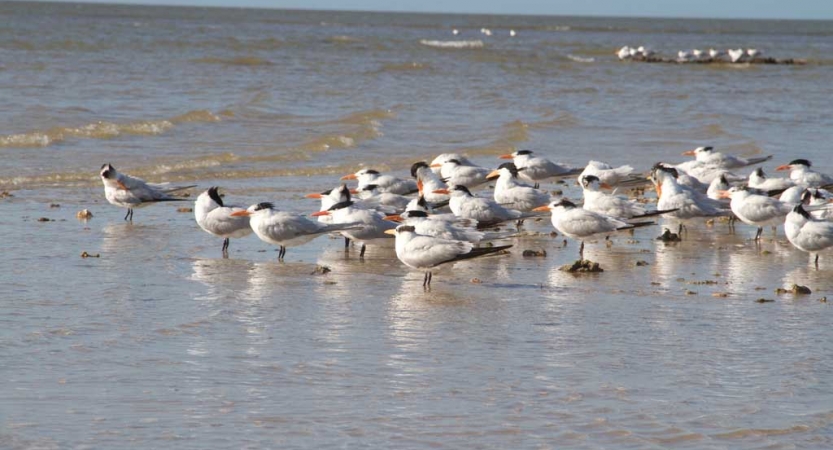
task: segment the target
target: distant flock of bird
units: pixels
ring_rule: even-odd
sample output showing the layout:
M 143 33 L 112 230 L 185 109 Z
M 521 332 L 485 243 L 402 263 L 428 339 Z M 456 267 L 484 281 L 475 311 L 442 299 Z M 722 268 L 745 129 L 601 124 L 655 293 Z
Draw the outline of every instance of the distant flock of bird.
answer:
M 320 201 L 319 211 L 306 215 L 281 210 L 274 203 L 264 202 L 245 207 L 228 205 L 214 186 L 197 196 L 194 211 L 197 224 L 208 233 L 223 239 L 222 254 L 226 258 L 230 239 L 255 233 L 262 241 L 279 247 L 278 259 L 283 261 L 288 247 L 303 245 L 321 235 L 335 233 L 345 237 L 345 251 L 349 251 L 351 240 L 361 244 L 360 258 L 364 257 L 366 246 L 393 244 L 398 259 L 410 268 L 424 271 L 423 288 L 430 289 L 433 269 L 440 265 L 502 252 L 512 245 L 491 245 L 491 241 L 509 238 L 516 234 L 507 224 L 521 228 L 524 220 L 549 214 L 556 232 L 580 242 L 579 255 L 583 260 L 584 239 L 656 224 L 650 219 L 659 216 L 678 223 L 680 232 L 687 221 L 724 216 L 757 227 L 756 242 L 760 239 L 764 227 L 783 224 L 788 241 L 804 252 L 816 253 L 815 265 L 818 269 L 818 252 L 833 246 L 833 213 L 830 208 L 833 177 L 812 170 L 810 161 L 798 158 L 775 169 L 789 172 L 789 178 L 768 178 L 760 167 L 744 178 L 731 171 L 768 161 L 771 157 L 743 158 L 717 152 L 711 147 L 701 147 L 683 154 L 695 157 L 680 164 L 656 163 L 647 173 L 638 173 L 630 166 L 615 167 L 595 160 L 580 168 L 562 165 L 523 149 L 500 157 L 509 161 L 493 169 L 478 166 L 463 155 L 448 153 L 437 156 L 432 162 L 418 161 L 410 167 L 410 178 L 400 178 L 367 168 L 341 178 L 342 183 L 331 189 L 306 196 Z M 133 220 L 133 210 L 153 203 L 187 200 L 172 194 L 195 186 L 172 187 L 150 183 L 118 172 L 111 164 L 102 165 L 100 174 L 109 203 L 128 209 L 124 219 Z M 573 201 L 537 188 L 542 181 L 575 178 L 582 191 L 582 199 Z M 652 184 L 657 194 L 656 209 L 647 209 L 647 198 L 631 198 L 618 192 L 641 193 Z M 347 181 L 357 181 L 355 188 L 348 188 Z M 493 183 L 493 192 L 486 194 L 485 188 Z
M 677 51 L 677 62 L 721 62 L 740 63 L 749 62 L 764 56 L 761 50 L 755 49 L 745 49 L 739 48 L 735 49 L 719 50 L 711 48 L 707 50 L 694 49 Z M 620 60 L 646 60 L 657 56 L 654 51 L 643 46 L 635 47 L 624 46 L 615 53 Z

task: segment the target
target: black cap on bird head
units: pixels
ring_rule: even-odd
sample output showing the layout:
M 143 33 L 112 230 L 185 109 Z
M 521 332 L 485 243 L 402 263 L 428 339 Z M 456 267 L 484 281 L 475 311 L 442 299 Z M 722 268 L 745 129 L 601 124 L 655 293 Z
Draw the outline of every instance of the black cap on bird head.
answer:
M 221 207 L 225 206 L 224 205 L 222 200 L 218 192 L 218 187 L 214 186 L 211 186 L 207 191 L 209 197 L 216 203 Z
M 700 149 L 703 151 L 710 152 L 714 150 L 714 147 L 712 146 L 705 146 Z
M 255 205 L 254 211 L 266 210 L 267 209 L 273 209 L 274 207 L 273 203 L 267 202 L 262 202 Z
M 374 190 L 378 188 L 378 185 L 374 184 L 366 184 L 362 189 L 362 191 L 367 191 L 369 192 Z
M 346 199 L 346 201 L 350 201 L 351 199 L 351 194 L 349 188 L 347 188 L 346 184 L 342 184 L 339 188 L 338 187 L 340 196 Z
M 367 174 L 381 175 L 380 174 L 380 172 L 374 169 L 366 169 L 363 171 Z
M 755 171 L 756 176 L 763 178 L 765 178 L 765 174 L 762 168 L 760 167 L 758 167 Z
M 582 186 L 586 187 L 590 186 L 593 182 L 600 182 L 600 180 L 597 176 L 593 175 L 586 175 L 582 177 Z
M 719 178 L 719 182 L 722 184 L 728 185 L 729 184 L 727 178 L 726 180 L 725 174 L 721 173 L 720 177 Z
M 459 191 L 463 192 L 468 196 L 473 196 L 469 189 L 466 186 L 462 185 L 454 185 L 449 188 L 450 191 Z
M 506 169 L 510 171 L 512 177 L 517 177 L 519 173 L 519 170 L 515 164 L 511 162 L 500 164 L 502 165 L 498 166 L 498 170 L 502 169 Z
M 348 201 L 343 201 L 335 204 L 331 206 L 328 210 L 329 211 L 333 211 L 345 208 L 350 206 L 354 204 L 354 202 L 347 200 Z
M 576 208 L 578 206 L 577 205 L 565 198 L 563 198 L 553 206 L 561 206 L 568 209 Z
M 803 208 L 802 204 L 798 204 L 793 208 L 793 212 L 797 213 L 804 217 L 806 219 L 811 219 L 811 215 Z
M 423 208 L 428 209 L 429 209 L 429 205 L 427 201 L 425 199 L 423 195 L 420 195 L 417 200 L 417 205 Z
M 812 165 L 810 161 L 805 159 L 796 159 L 791 161 L 788 165 L 803 165 L 809 167 L 813 166 Z
M 107 164 L 103 164 L 100 170 L 100 176 L 104 178 L 111 178 L 116 172 L 115 168 L 110 164 L 106 163 Z
M 415 163 L 411 166 L 410 172 L 412 177 L 417 178 L 417 170 L 421 168 L 427 168 L 430 166 L 424 161 L 420 161 Z
M 418 217 L 423 218 L 427 218 L 428 214 L 424 211 L 418 210 L 409 210 L 404 213 L 407 214 L 408 218 Z
M 457 159 L 452 158 L 445 161 L 447 163 L 451 163 L 457 165 L 461 165 L 461 162 Z
M 519 150 L 516 152 L 514 153 L 518 156 L 527 155 L 532 155 L 533 151 L 531 150 L 525 149 L 523 150 Z
M 674 178 L 678 178 L 679 174 L 677 170 L 677 169 L 668 166 L 663 163 L 660 162 L 655 164 L 652 169 L 654 171 L 662 171 L 671 174 Z

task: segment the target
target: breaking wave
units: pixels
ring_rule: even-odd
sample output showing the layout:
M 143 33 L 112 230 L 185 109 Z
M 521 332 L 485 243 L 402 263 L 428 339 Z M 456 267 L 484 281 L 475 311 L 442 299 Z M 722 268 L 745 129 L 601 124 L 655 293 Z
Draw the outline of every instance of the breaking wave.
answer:
M 451 49 L 466 49 L 483 48 L 484 44 L 482 40 L 465 40 L 451 41 L 429 40 L 422 39 L 418 42 L 423 45 L 436 48 Z

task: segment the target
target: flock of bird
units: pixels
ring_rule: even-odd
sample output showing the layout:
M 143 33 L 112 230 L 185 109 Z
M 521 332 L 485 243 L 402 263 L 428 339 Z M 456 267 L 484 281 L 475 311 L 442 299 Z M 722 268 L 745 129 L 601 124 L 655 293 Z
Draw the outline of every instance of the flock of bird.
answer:
M 583 260 L 584 239 L 656 224 L 651 218 L 659 216 L 679 224 L 680 233 L 687 221 L 724 216 L 757 227 L 756 241 L 760 239 L 764 227 L 784 224 L 787 240 L 803 252 L 816 253 L 815 264 L 818 269 L 818 252 L 833 246 L 833 213 L 830 208 L 833 177 L 812 170 L 810 161 L 799 158 L 775 169 L 789 172 L 789 178 L 768 178 L 760 167 L 745 178 L 732 171 L 768 161 L 771 156 L 747 159 L 717 152 L 709 146 L 683 153 L 695 158 L 679 164 L 656 163 L 647 173 L 638 173 L 630 166 L 616 167 L 592 160 L 584 168 L 568 167 L 523 149 L 499 158 L 510 160 L 493 169 L 478 166 L 461 154 L 441 154 L 430 163 L 422 161 L 412 164 L 409 178 L 399 178 L 367 168 L 343 177 L 338 187 L 306 196 L 320 201 L 319 211 L 306 215 L 283 211 L 267 201 L 246 207 L 227 205 L 215 186 L 197 196 L 194 211 L 197 224 L 208 233 L 223 239 L 222 253 L 226 257 L 230 239 L 244 237 L 254 232 L 262 241 L 279 247 L 279 260 L 283 260 L 288 247 L 300 246 L 322 235 L 336 233 L 345 237 L 345 251 L 349 251 L 351 240 L 361 244 L 360 257 L 364 256 L 367 245 L 393 245 L 398 259 L 407 266 L 425 272 L 423 287 L 430 288 L 433 267 L 501 252 L 512 245 L 492 245 L 490 241 L 503 239 L 516 235 L 505 224 L 521 227 L 524 220 L 549 214 L 555 231 L 580 242 L 579 255 Z M 195 186 L 172 187 L 148 183 L 117 171 L 111 164 L 103 164 L 100 174 L 109 203 L 128 209 L 124 219 L 132 221 L 134 209 L 158 202 L 187 200 L 172 194 Z M 575 201 L 537 189 L 542 181 L 574 178 L 582 190 L 582 201 Z M 656 209 L 648 209 L 649 198 L 630 198 L 617 192 L 643 193 L 652 184 L 656 192 Z M 475 195 L 493 182 L 492 194 Z M 358 185 L 351 189 L 344 183 L 354 180 Z
M 747 62 L 762 57 L 763 53 L 757 49 L 734 49 L 720 50 L 712 48 L 708 50 L 693 49 L 689 50 L 681 50 L 677 52 L 677 61 L 682 62 L 722 61 L 726 62 L 737 63 Z M 620 60 L 639 59 L 643 59 L 650 58 L 655 56 L 655 52 L 643 46 L 635 47 L 624 46 L 616 52 L 617 56 Z

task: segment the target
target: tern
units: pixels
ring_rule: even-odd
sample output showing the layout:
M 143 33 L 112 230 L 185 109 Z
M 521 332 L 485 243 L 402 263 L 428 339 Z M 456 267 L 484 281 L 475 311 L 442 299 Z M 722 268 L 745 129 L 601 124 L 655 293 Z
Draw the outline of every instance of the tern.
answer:
M 357 225 L 353 223 L 324 224 L 310 220 L 302 215 L 276 210 L 272 203 L 262 202 L 251 206 L 245 210 L 236 211 L 231 214 L 232 217 L 249 217 L 252 230 L 263 242 L 280 246 L 278 260 L 283 262 L 286 252 L 286 248 L 305 244 L 321 235 L 337 231 L 349 230 Z
M 413 226 L 415 227 L 417 234 L 453 240 L 460 240 L 477 243 L 484 239 L 485 233 L 476 230 L 471 224 L 476 224 L 475 221 L 464 222 L 463 220 L 452 215 L 446 215 L 436 218 L 423 211 L 413 210 L 415 211 L 406 211 L 400 214 L 387 216 L 383 219 L 391 221 Z
M 550 202 L 550 195 L 544 192 L 525 185 L 518 181 L 519 169 L 511 162 L 502 164 L 488 175 L 487 179 L 496 179 L 494 194 L 494 200 L 500 204 L 524 212 L 530 211 L 539 206 L 545 205 Z
M 582 172 L 583 169 L 564 166 L 555 163 L 546 158 L 533 155 L 533 151 L 529 150 L 520 150 L 509 154 L 501 155 L 499 159 L 511 159 L 518 170 L 524 172 L 519 174 L 519 178 L 531 182 L 536 183 L 555 177 L 563 177 L 574 176 Z
M 483 167 L 471 165 L 465 165 L 459 160 L 453 158 L 447 160 L 440 165 L 441 169 L 440 173 L 444 182 L 449 186 L 454 185 L 463 185 L 469 188 L 474 188 L 487 182 L 486 177 L 492 170 Z
M 476 166 L 473 162 L 466 157 L 457 153 L 443 153 L 434 158 L 431 162 L 430 166 L 433 172 L 441 175 L 441 169 L 443 164 L 447 161 L 451 159 L 455 159 L 460 162 L 460 164 L 467 166 Z
M 387 192 L 380 192 L 377 185 L 373 184 L 368 184 L 358 191 L 359 197 L 363 203 L 369 207 L 376 209 L 385 210 L 403 211 L 412 199 L 408 197 Z
M 677 182 L 678 173 L 676 169 L 658 164 L 652 170 L 650 178 L 654 183 L 658 198 L 657 209 L 662 210 L 676 210 L 667 214 L 667 216 L 683 221 L 689 219 L 700 217 L 711 217 L 728 215 L 729 211 L 725 210 L 720 202 L 709 198 L 705 195 L 689 187 L 682 185 Z
M 732 155 L 726 155 L 722 153 L 714 151 L 714 148 L 710 146 L 703 146 L 689 151 L 683 152 L 682 155 L 690 156 L 694 156 L 697 161 L 707 165 L 716 166 L 720 168 L 729 170 L 765 162 L 773 157 L 772 155 L 762 157 L 748 158 L 737 157 Z
M 816 172 L 811 169 L 812 163 L 805 159 L 796 159 L 787 164 L 779 166 L 775 169 L 778 171 L 790 170 L 790 179 L 797 185 L 807 188 L 816 187 L 824 187 L 833 184 L 833 177 L 822 173 Z
M 398 178 L 390 175 L 382 175 L 379 171 L 372 169 L 363 169 L 353 174 L 346 175 L 341 178 L 342 181 L 349 180 L 358 180 L 358 185 L 357 189 L 362 189 L 365 185 L 373 184 L 377 186 L 379 192 L 386 192 L 403 195 L 414 193 L 418 190 L 415 181 L 411 180 Z
M 826 221 L 814 218 L 799 204 L 786 216 L 784 225 L 787 238 L 793 246 L 805 252 L 812 253 L 816 252 L 815 261 L 815 267 L 818 268 L 818 261 L 819 257 L 818 252 L 833 246 L 833 222 Z
M 347 189 L 346 185 L 342 184 L 339 187 L 319 193 L 314 193 L 305 195 L 306 198 L 316 199 L 320 199 L 321 205 L 319 211 L 326 211 L 331 207 L 336 204 L 350 199 L 350 194 L 355 194 L 359 191 Z M 332 223 L 332 217 L 327 215 L 318 217 L 318 221 L 327 224 Z
M 428 164 L 424 161 L 420 161 L 415 163 L 411 166 L 410 173 L 423 187 L 421 188 L 422 194 L 429 203 L 435 204 L 447 202 L 449 196 L 434 193 L 434 191 L 447 188 L 446 184 L 437 174 L 433 172 Z
M 631 48 L 628 46 L 623 46 L 623 47 L 619 49 L 616 53 L 618 58 L 621 60 L 630 59 L 631 57 Z
M 656 224 L 653 222 L 646 222 L 628 223 L 615 218 L 578 207 L 567 199 L 562 199 L 545 206 L 538 207 L 533 211 L 551 211 L 552 215 L 551 220 L 554 227 L 559 233 L 581 242 L 579 250 L 580 259 L 583 259 L 584 239 L 594 235 L 637 228 Z
M 709 186 L 706 192 L 708 198 L 719 201 L 725 197 L 721 196 L 723 191 L 728 191 L 732 187 L 726 178 L 725 174 L 721 174 L 721 175 L 713 180 Z
M 750 174 L 748 180 L 748 186 L 757 189 L 768 191 L 780 190 L 785 191 L 796 184 L 791 180 L 786 178 L 768 178 L 765 174 L 762 168 L 758 168 Z
M 611 187 L 603 183 L 595 175 L 587 175 L 579 179 L 583 190 L 584 202 L 582 207 L 586 210 L 623 220 L 648 217 L 666 213 L 674 211 L 648 211 L 643 204 L 636 202 L 625 197 L 609 194 L 601 191 L 601 188 L 610 189 Z
M 526 213 L 504 207 L 491 199 L 474 196 L 465 186 L 459 185 L 455 185 L 440 193 L 448 193 L 450 196 L 449 207 L 454 215 L 461 218 L 475 220 L 478 224 L 478 228 L 490 228 L 504 222 L 523 219 L 536 216 L 536 214 Z
M 218 192 L 218 187 L 211 187 L 206 191 L 200 194 L 195 201 L 194 213 L 197 224 L 205 231 L 215 236 L 223 238 L 222 253 L 227 256 L 230 238 L 242 238 L 251 234 L 253 230 L 250 225 L 250 219 L 247 217 L 233 216 L 233 213 L 246 210 L 241 207 L 230 205 L 225 205 Z
M 345 224 L 351 227 L 340 232 L 345 236 L 355 241 L 362 242 L 359 258 L 363 258 L 368 244 L 375 245 L 378 241 L 390 239 L 392 237 L 384 232 L 397 226 L 392 222 L 384 220 L 384 215 L 376 211 L 364 207 L 355 203 L 351 199 L 334 205 L 326 211 L 320 211 L 312 214 L 312 216 L 319 217 L 323 215 L 332 215 L 334 224 Z
M 736 186 L 720 193 L 723 198 L 731 198 L 730 206 L 732 211 L 738 219 L 747 224 L 758 227 L 754 240 L 756 241 L 760 240 L 764 226 L 769 225 L 774 227 L 782 223 L 785 217 L 792 209 L 791 205 L 765 195 L 756 194 L 744 186 Z
M 618 167 L 614 167 L 609 164 L 604 162 L 591 160 L 579 174 L 579 178 L 589 175 L 593 175 L 599 178 L 600 182 L 614 187 L 622 183 L 634 181 L 638 178 L 633 176 L 634 168 L 628 165 Z M 643 178 L 638 180 L 642 182 Z
M 188 201 L 188 199 L 172 197 L 171 193 L 191 188 L 196 186 L 168 187 L 164 185 L 148 183 L 141 179 L 120 173 L 110 164 L 103 164 L 99 173 L 105 189 L 105 196 L 110 204 L 128 209 L 123 220 L 132 222 L 134 208 L 141 208 L 157 202 L 176 201 Z
M 497 253 L 512 247 L 510 245 L 475 248 L 471 242 L 456 240 L 451 240 L 421 235 L 417 233 L 414 226 L 408 225 L 401 225 L 386 232 L 396 237 L 395 246 L 397 258 L 404 264 L 411 268 L 425 271 L 422 288 L 430 290 L 431 281 L 433 276 L 432 269 L 440 265 Z
M 736 63 L 741 62 L 745 55 L 745 51 L 742 49 L 728 49 L 727 52 L 730 59 L 732 63 Z

